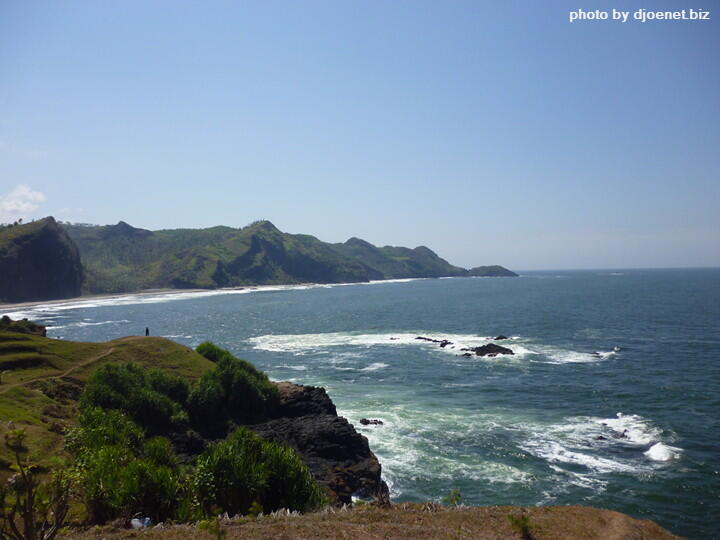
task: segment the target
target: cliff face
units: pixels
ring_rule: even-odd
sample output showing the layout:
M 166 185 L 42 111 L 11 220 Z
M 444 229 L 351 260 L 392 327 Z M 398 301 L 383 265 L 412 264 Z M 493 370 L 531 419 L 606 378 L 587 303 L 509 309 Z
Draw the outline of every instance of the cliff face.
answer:
M 83 270 L 77 246 L 51 216 L 32 223 L 7 227 L 0 230 L 0 301 L 13 302 L 69 298 L 79 296 L 83 279 Z
M 389 504 L 389 490 L 381 476 L 381 465 L 370 449 L 366 438 L 357 432 L 346 419 L 337 415 L 335 406 L 323 388 L 297 385 L 289 382 L 277 383 L 280 394 L 280 404 L 272 420 L 248 427 L 264 438 L 291 446 L 298 451 L 318 482 L 337 503 L 351 504 L 353 495 Z

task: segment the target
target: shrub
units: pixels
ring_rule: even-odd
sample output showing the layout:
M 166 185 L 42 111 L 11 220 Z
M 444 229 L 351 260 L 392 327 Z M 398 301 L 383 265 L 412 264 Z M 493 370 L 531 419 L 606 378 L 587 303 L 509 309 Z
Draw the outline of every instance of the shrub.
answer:
M 92 522 L 101 523 L 117 518 L 128 518 L 137 513 L 150 517 L 154 520 L 163 520 L 174 516 L 181 501 L 181 490 L 180 473 L 176 456 L 169 441 L 162 437 L 155 437 L 145 440 L 143 431 L 122 413 L 116 410 L 105 411 L 94 407 L 88 407 L 81 412 L 80 427 L 71 430 L 66 439 L 66 445 L 76 458 L 73 473 Z
M 188 386 L 182 379 L 168 375 L 159 370 L 146 370 L 132 363 L 118 365 L 108 364 L 100 367 L 92 376 L 81 399 L 81 407 L 97 406 L 106 409 L 114 409 L 126 412 L 139 424 L 153 432 L 162 432 L 186 417 L 182 405 L 187 400 Z
M 216 363 L 216 367 L 204 374 L 190 394 L 188 400 L 188 407 L 192 423 L 198 431 L 218 435 L 224 434 L 230 421 L 241 423 L 251 423 L 264 417 L 276 406 L 278 398 L 277 388 L 263 373 L 247 362 L 236 358 L 227 351 L 207 342 L 198 347 L 197 351 Z
M 451 506 L 457 507 L 460 503 L 462 496 L 460 489 L 456 488 L 453 488 L 448 495 L 442 498 L 442 502 Z
M 97 450 L 105 446 L 123 446 L 133 450 L 140 448 L 144 439 L 144 432 L 122 412 L 115 410 L 106 411 L 98 407 L 88 407 L 82 409 L 79 416 L 79 427 L 69 430 L 65 439 L 65 444 L 69 451 L 77 456 L 92 450 Z
M 512 514 L 508 514 L 508 520 L 510 521 L 512 528 L 522 536 L 523 540 L 533 540 L 529 516 L 527 514 L 523 514 L 516 516 Z
M 254 505 L 267 512 L 283 508 L 300 511 L 312 510 L 325 503 L 326 499 L 322 491 L 312 478 L 310 472 L 295 451 L 279 444 L 266 441 L 245 428 L 238 428 L 225 440 L 211 446 L 197 461 L 194 485 L 198 502 L 205 513 L 224 512 L 231 514 L 247 514 Z

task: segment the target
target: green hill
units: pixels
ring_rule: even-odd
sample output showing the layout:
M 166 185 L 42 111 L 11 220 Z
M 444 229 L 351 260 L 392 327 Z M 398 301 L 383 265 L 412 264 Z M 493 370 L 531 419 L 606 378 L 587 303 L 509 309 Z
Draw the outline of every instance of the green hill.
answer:
M 310 235 L 284 233 L 268 221 L 260 221 L 239 229 L 224 227 L 151 231 L 135 228 L 123 222 L 110 226 L 64 225 L 66 230 L 79 248 L 86 274 L 85 291 L 89 293 L 124 292 L 155 288 L 213 288 L 263 284 L 281 284 L 311 282 L 325 283 L 356 282 L 385 279 L 456 276 L 469 275 L 465 269 L 453 266 L 426 247 L 408 248 L 387 246 L 379 248 L 355 237 L 342 244 L 325 243 Z
M 468 275 L 476 277 L 517 277 L 517 274 L 501 266 L 497 265 L 490 266 L 481 266 L 472 268 L 468 271 Z
M 62 453 L 64 429 L 76 422 L 77 401 L 87 379 L 98 366 L 108 363 L 134 362 L 143 366 L 158 368 L 185 378 L 196 379 L 215 365 L 192 349 L 162 338 L 144 337 L 128 337 L 103 343 L 82 343 L 46 338 L 36 335 L 0 331 L 0 372 L 3 376 L 0 389 L 0 437 L 4 435 L 11 426 L 8 421 L 27 430 L 31 458 L 43 466 L 54 456 Z M 0 472 L 6 471 L 11 462 L 10 453 L 4 445 L 0 445 Z

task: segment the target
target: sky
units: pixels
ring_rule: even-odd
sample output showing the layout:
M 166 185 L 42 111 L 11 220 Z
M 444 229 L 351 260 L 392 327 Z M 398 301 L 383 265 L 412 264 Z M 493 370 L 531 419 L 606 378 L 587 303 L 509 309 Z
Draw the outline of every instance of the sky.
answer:
M 720 1 L 515 1 L 403 0 L 122 1 L 0 1 L 0 223 L 52 215 L 63 221 L 102 224 L 124 221 L 148 229 L 242 226 L 267 218 L 284 232 L 312 234 L 325 241 L 340 242 L 356 236 L 378 245 L 428 246 L 451 263 L 466 267 L 495 263 L 517 269 L 625 268 L 720 266 Z M 636 21 L 631 14 L 650 5 L 652 10 L 709 10 L 710 20 Z M 568 20 L 576 9 L 630 11 L 630 20 Z

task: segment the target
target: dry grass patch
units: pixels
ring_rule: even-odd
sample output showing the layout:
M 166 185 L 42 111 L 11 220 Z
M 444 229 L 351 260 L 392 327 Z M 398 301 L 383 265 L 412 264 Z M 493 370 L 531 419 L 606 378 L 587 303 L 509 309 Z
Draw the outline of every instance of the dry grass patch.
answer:
M 642 540 L 646 539 L 669 540 L 678 538 L 650 521 L 638 520 L 617 512 L 586 507 L 465 507 L 449 508 L 433 503 L 404 503 L 385 508 L 363 506 L 348 510 L 332 510 L 303 515 L 286 515 L 233 519 L 220 522 L 228 540 L 258 538 L 319 540 L 328 538 L 357 540 L 406 538 L 419 539 L 520 539 L 524 537 L 507 517 L 526 515 L 529 526 L 529 537 L 538 540 L 579 539 L 616 540 L 625 539 Z M 75 530 L 64 537 L 85 540 L 103 538 L 107 540 L 137 538 L 152 540 L 195 540 L 216 538 L 208 532 L 190 524 L 147 529 L 140 531 L 128 530 L 115 526 L 97 527 L 83 531 Z

